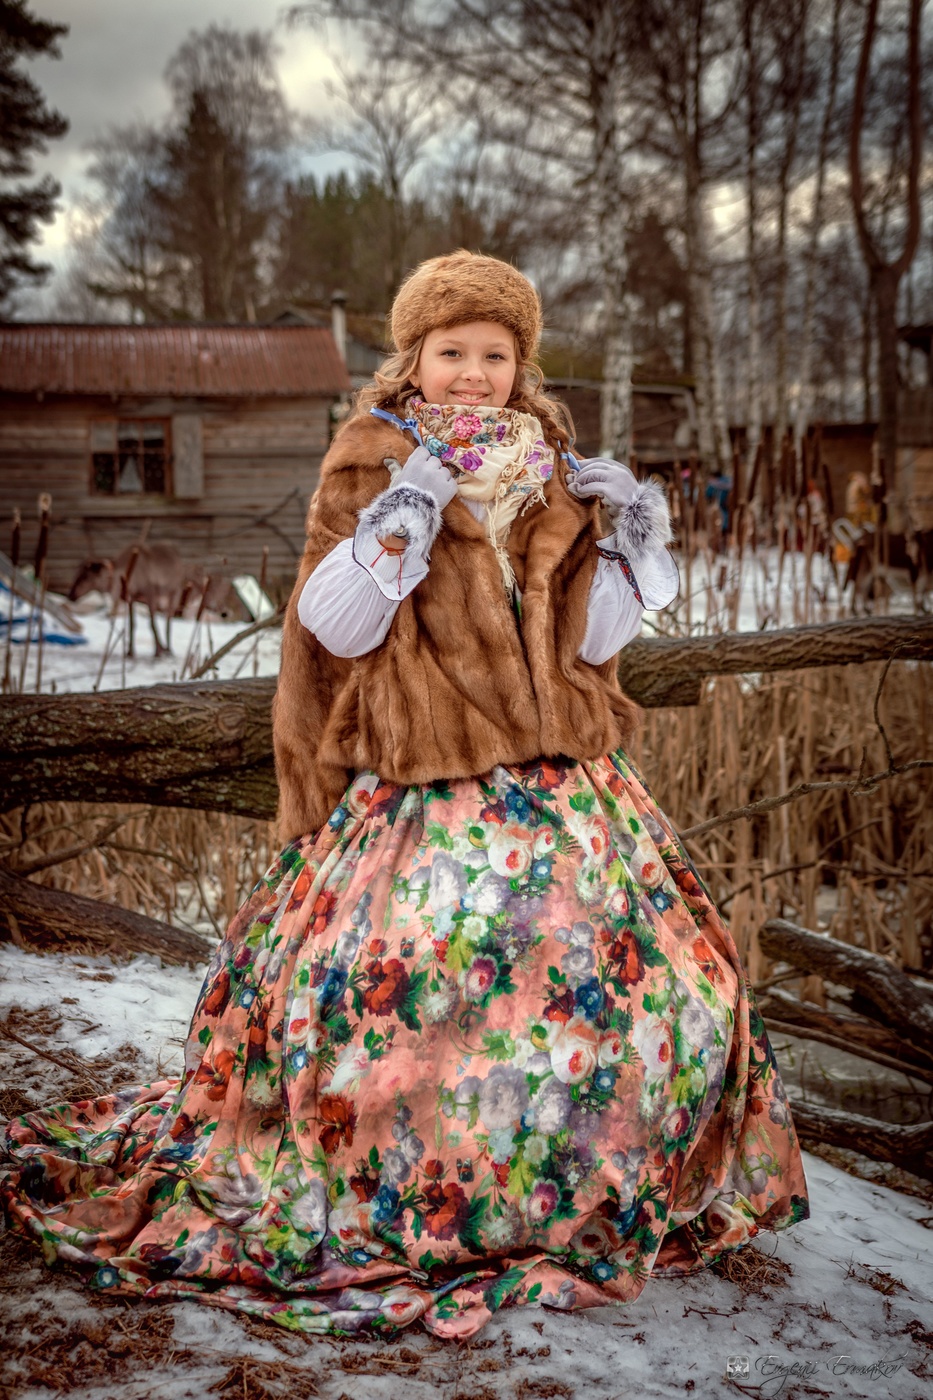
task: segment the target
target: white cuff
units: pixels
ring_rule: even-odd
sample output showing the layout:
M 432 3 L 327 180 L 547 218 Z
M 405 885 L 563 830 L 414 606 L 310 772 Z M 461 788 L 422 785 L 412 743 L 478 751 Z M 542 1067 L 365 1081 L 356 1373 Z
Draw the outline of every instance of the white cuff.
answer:
M 653 479 L 638 482 L 631 498 L 625 506 L 618 510 L 613 510 L 610 517 L 614 533 L 618 541 L 616 547 L 635 566 L 644 558 L 662 549 L 672 541 L 670 514 L 664 488 Z
M 602 553 L 601 563 L 609 563 L 624 576 L 645 610 L 654 611 L 667 607 L 677 597 L 680 582 L 677 565 L 670 551 L 662 546 L 646 550 L 634 561 L 625 549 L 626 539 L 624 532 L 617 528 L 614 534 L 596 542 Z
M 361 656 L 378 646 L 385 640 L 401 599 L 428 573 L 428 564 L 423 560 L 403 558 L 401 593 L 398 588 L 398 559 L 387 555 L 375 565 L 378 570 L 388 558 L 392 572 L 388 579 L 381 579 L 367 564 L 358 562 L 354 555 L 356 541 L 351 538 L 342 541 L 324 558 L 307 580 L 300 595 L 297 608 L 300 621 L 335 656 L 347 658 Z M 379 552 L 380 547 L 374 537 L 368 536 L 360 548 L 363 561 Z

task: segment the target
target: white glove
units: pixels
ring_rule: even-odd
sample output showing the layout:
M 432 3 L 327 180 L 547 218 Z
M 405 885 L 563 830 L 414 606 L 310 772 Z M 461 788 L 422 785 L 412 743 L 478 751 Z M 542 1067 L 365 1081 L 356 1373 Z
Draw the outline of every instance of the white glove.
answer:
M 578 471 L 571 476 L 567 483 L 568 491 L 579 499 L 595 496 L 601 498 L 612 522 L 632 503 L 637 494 L 639 483 L 629 467 L 611 459 L 596 458 L 585 460 Z
M 441 510 L 453 499 L 457 492 L 456 482 L 446 466 L 423 446 L 418 446 L 411 454 L 399 472 L 394 475 L 392 487 L 404 485 L 413 486 L 427 492 L 436 499 Z

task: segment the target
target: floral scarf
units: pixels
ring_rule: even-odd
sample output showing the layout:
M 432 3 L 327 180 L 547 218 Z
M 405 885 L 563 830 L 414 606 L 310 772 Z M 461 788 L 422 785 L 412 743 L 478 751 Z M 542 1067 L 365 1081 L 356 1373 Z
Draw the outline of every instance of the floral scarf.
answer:
M 545 440 L 539 419 L 513 409 L 428 404 L 417 394 L 406 405 L 406 415 L 418 422 L 426 448 L 446 464 L 455 476 L 458 492 L 464 499 L 484 503 L 488 535 L 498 559 L 507 591 L 512 594 L 516 579 L 505 547 L 510 528 L 518 513 L 535 502 L 544 502 L 544 486 L 553 474 L 554 453 Z

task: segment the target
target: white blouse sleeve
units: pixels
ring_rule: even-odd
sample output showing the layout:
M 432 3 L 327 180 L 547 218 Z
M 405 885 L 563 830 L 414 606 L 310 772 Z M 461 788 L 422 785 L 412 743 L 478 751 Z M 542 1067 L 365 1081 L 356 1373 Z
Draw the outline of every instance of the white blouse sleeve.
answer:
M 429 574 L 428 548 L 410 544 L 402 554 L 385 552 L 369 523 L 363 521 L 352 538 L 340 542 L 316 568 L 305 584 L 298 602 L 299 619 L 333 655 L 345 658 L 359 657 L 379 646 L 386 638 L 400 603 Z M 638 561 L 638 576 L 618 559 L 618 541 L 614 535 L 598 542 L 601 552 L 588 601 L 587 628 L 578 656 L 587 663 L 597 665 L 612 657 L 640 633 L 644 609 L 666 606 L 676 596 L 678 581 L 676 566 L 666 548 Z M 478 518 L 477 502 L 466 502 Z
M 581 660 L 597 666 L 609 659 L 640 634 L 643 611 L 640 601 L 619 567 L 604 557 L 600 557 L 588 599 L 586 632 L 578 654 Z
M 600 557 L 588 601 L 587 628 L 579 653 L 580 659 L 590 664 L 598 665 L 608 660 L 639 635 L 644 611 L 667 607 L 678 594 L 679 576 L 675 561 L 666 548 L 650 549 L 632 565 L 619 548 L 620 539 L 613 535 L 599 541 Z
M 298 602 L 299 619 L 333 655 L 345 658 L 359 657 L 384 642 L 401 601 L 426 577 L 429 568 L 427 559 L 416 547 L 409 545 L 402 554 L 389 553 L 383 549 L 371 528 L 362 523 L 352 538 L 340 542 L 324 559 L 306 581 Z

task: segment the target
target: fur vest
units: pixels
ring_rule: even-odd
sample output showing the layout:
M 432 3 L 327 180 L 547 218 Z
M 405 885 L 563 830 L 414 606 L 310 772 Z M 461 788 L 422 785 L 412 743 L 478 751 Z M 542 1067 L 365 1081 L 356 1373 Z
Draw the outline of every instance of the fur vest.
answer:
M 429 574 L 400 605 L 385 642 L 352 661 L 332 656 L 299 621 L 296 602 L 311 571 L 339 542 L 355 534 L 359 513 L 391 484 L 384 458 L 408 459 L 414 444 L 400 429 L 369 416 L 357 416 L 342 426 L 325 458 L 307 518 L 307 543 L 284 624 L 281 667 L 273 714 L 281 839 L 286 840 L 318 830 L 338 803 L 355 771 L 374 770 L 384 781 L 406 785 L 478 776 L 495 766 L 553 756 L 589 761 L 630 741 L 638 712 L 617 686 L 615 659 L 596 667 L 577 658 L 586 630 L 588 597 L 597 564 L 597 505 L 576 501 L 565 488 L 562 462 L 544 491 L 547 504 L 530 507 L 513 525 L 507 545 L 523 600 L 520 624 L 505 594 L 500 568 L 483 526 L 457 497 L 444 510 L 442 527 L 432 547 Z

